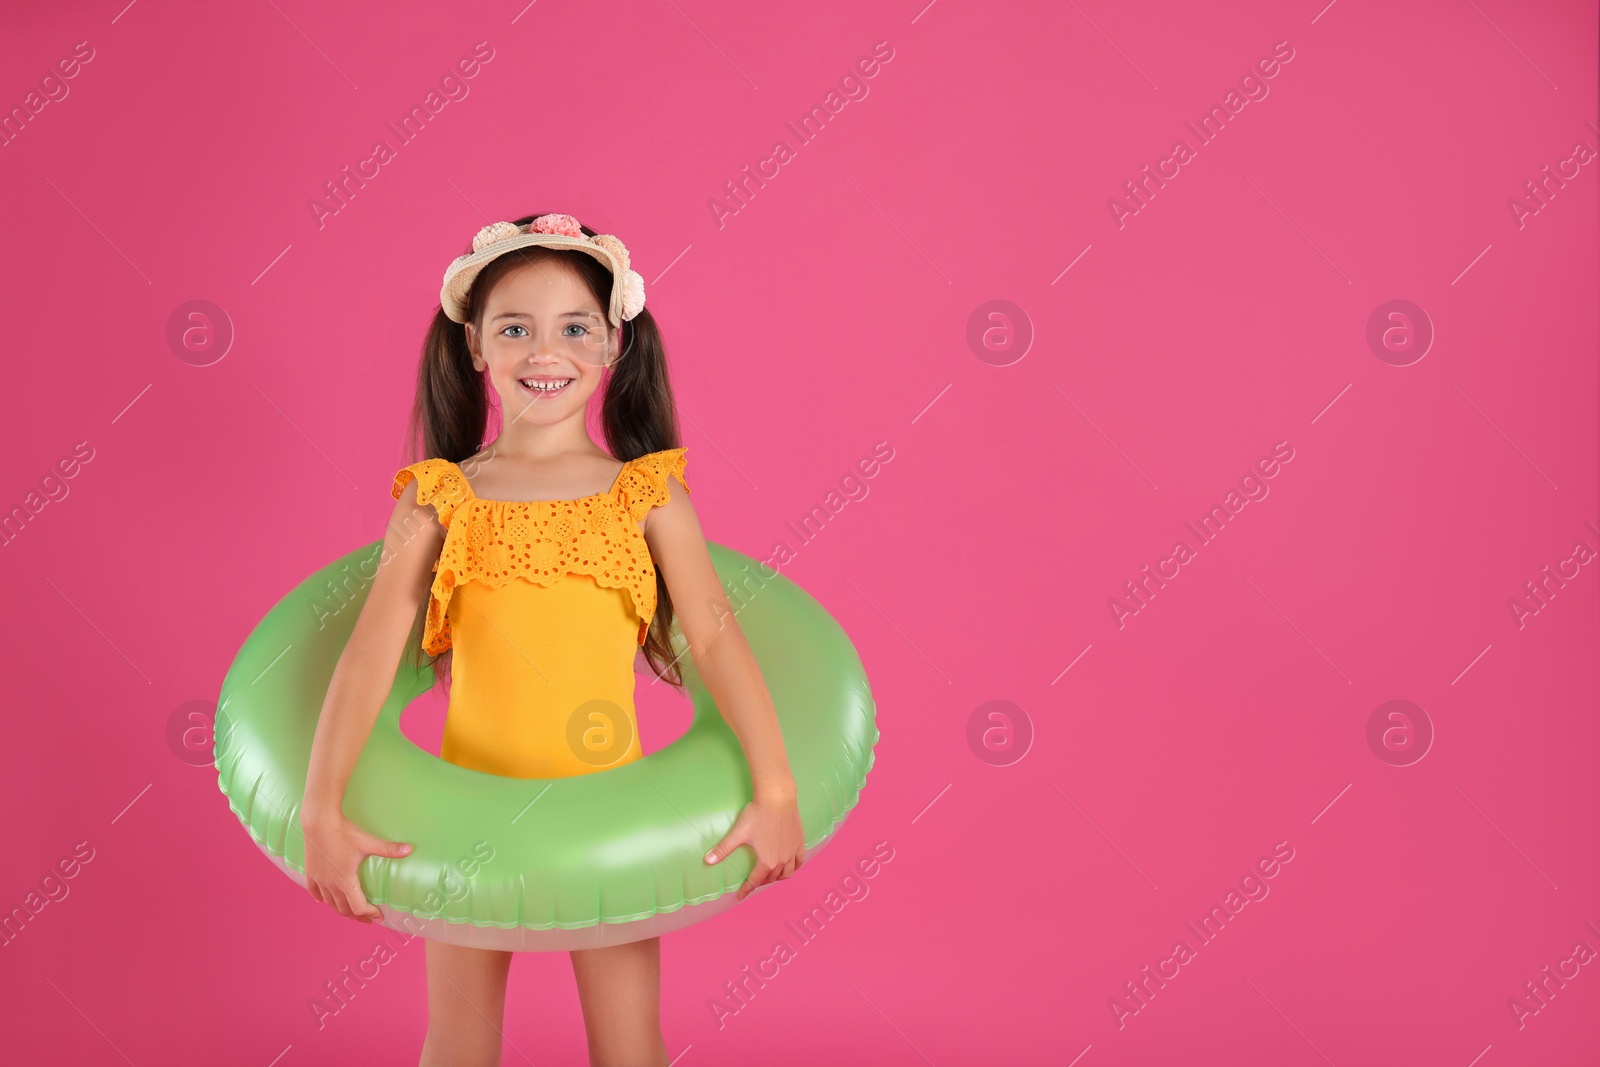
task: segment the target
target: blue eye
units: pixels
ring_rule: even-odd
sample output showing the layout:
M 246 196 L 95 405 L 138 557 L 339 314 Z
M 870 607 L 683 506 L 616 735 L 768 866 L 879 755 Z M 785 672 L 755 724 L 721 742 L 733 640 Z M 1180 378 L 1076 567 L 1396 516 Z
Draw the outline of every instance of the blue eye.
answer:
M 522 330 L 526 333 L 525 327 L 514 323 L 509 325 L 501 331 L 504 335 L 507 330 L 515 329 Z
M 579 334 L 568 334 L 568 336 L 580 336 L 589 332 L 587 328 L 578 323 L 569 323 L 568 328 L 576 329 L 582 332 Z

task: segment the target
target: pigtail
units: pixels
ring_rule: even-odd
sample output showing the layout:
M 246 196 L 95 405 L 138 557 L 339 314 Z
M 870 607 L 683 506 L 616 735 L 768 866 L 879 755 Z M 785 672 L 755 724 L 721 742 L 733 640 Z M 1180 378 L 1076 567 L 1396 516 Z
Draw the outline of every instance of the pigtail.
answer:
M 623 356 L 612 367 L 605 385 L 601 416 L 602 428 L 613 455 L 623 460 L 681 446 L 664 345 L 658 328 L 648 308 L 624 324 Z M 681 690 L 684 683 L 667 636 L 675 615 L 663 574 L 656 569 L 657 605 L 642 651 L 656 676 Z
M 423 344 L 417 375 L 415 399 L 407 431 L 412 463 L 429 458 L 442 458 L 459 463 L 479 451 L 488 426 L 489 400 L 482 374 L 473 368 L 464 326 L 451 321 L 439 307 L 433 317 Z
M 612 367 L 605 385 L 601 416 L 602 429 L 614 455 L 621 459 L 630 459 L 658 451 L 680 447 L 676 410 L 669 377 L 665 351 L 659 330 L 650 311 L 646 309 L 624 324 L 623 354 Z

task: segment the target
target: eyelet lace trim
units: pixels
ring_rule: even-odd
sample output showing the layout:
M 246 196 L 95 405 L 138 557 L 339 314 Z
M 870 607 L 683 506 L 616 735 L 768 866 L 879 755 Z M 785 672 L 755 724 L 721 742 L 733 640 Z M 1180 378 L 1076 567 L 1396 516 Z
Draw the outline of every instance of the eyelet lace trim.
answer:
M 686 491 L 684 447 L 650 453 L 627 462 L 609 492 L 572 500 L 511 502 L 477 499 L 457 464 L 436 457 L 410 465 L 396 473 L 391 493 L 398 500 L 409 480 L 417 479 L 419 502 L 433 506 L 447 532 L 430 589 L 430 600 L 422 643 L 424 650 L 436 656 L 451 648 L 448 608 L 455 587 L 474 578 L 495 589 L 519 578 L 547 587 L 569 574 L 586 574 L 602 587 L 627 589 L 640 622 L 637 643 L 643 644 L 657 604 L 656 569 L 639 525 L 650 510 L 668 501 L 668 475 L 676 476 Z

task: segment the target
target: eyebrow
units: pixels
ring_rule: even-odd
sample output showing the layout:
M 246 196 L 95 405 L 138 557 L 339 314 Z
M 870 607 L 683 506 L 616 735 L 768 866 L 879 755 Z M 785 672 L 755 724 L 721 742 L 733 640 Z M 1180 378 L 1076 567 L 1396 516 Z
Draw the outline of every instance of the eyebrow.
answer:
M 598 318 L 598 312 L 579 310 L 573 310 L 561 313 L 558 317 Z M 532 318 L 530 314 L 519 312 L 503 312 L 491 318 L 491 322 L 506 318 Z

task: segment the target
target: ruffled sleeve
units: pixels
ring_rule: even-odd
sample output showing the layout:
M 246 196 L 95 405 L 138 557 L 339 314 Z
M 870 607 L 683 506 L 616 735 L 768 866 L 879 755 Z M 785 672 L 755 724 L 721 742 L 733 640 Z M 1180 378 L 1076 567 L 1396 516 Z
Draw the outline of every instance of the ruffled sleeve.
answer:
M 417 481 L 419 503 L 434 506 L 442 525 L 448 528 L 455 510 L 471 496 L 470 487 L 455 465 L 443 459 L 429 459 L 408 466 L 400 470 L 394 478 L 391 494 L 394 499 L 399 500 L 405 487 L 414 477 Z
M 422 461 L 401 469 L 394 478 L 391 494 L 397 501 L 411 480 L 417 480 L 419 503 L 434 507 L 441 524 L 449 531 L 452 519 L 458 508 L 473 496 L 470 487 L 456 464 L 436 458 Z M 449 533 L 440 558 L 432 565 L 435 574 L 431 584 L 429 602 L 421 646 L 432 655 L 441 655 L 451 648 L 453 643 L 447 611 L 457 582 L 458 570 L 455 559 L 460 549 L 452 549 Z
M 669 494 L 668 477 L 676 477 L 686 492 L 691 491 L 685 479 L 685 448 L 675 448 L 647 454 L 630 462 L 619 480 L 618 491 L 622 506 L 635 523 L 642 521 L 651 509 L 667 502 Z

